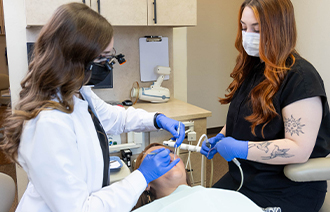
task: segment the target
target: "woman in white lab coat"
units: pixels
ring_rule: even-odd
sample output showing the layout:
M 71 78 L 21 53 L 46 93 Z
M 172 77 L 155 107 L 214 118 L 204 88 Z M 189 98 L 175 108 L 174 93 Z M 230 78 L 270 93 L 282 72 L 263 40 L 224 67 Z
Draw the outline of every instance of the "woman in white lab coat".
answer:
M 94 66 L 99 62 L 111 58 L 110 52 L 113 48 L 113 31 L 111 26 L 104 18 L 84 4 L 75 3 L 60 6 L 48 23 L 42 29 L 36 42 L 27 76 L 21 83 L 22 88 L 19 99 L 13 113 L 8 116 L 5 121 L 4 139 L 1 143 L 1 148 L 15 161 L 21 165 L 28 175 L 29 183 L 25 192 L 18 206 L 17 211 L 75 211 L 79 212 L 86 211 L 118 211 L 122 212 L 131 210 L 140 195 L 145 189 L 148 183 L 164 174 L 176 165 L 180 160 L 171 161 L 168 150 L 163 149 L 155 151 L 142 166 L 120 182 L 108 186 L 108 174 L 109 157 L 105 133 L 118 134 L 130 131 L 149 131 L 162 128 L 171 132 L 181 143 L 184 138 L 184 126 L 179 127 L 183 130 L 178 133 L 176 131 L 180 123 L 163 115 L 132 108 L 126 110 L 122 107 L 109 105 L 95 95 L 89 87 L 83 87 L 91 78 Z

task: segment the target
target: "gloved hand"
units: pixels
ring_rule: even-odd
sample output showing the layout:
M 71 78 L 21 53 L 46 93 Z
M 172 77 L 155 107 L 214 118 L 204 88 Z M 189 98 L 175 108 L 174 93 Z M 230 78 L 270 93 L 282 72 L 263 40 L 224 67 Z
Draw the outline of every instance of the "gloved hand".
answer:
M 237 158 L 246 159 L 248 154 L 248 141 L 245 141 L 237 140 L 231 137 L 226 137 L 216 144 L 216 147 L 218 153 L 228 161 L 230 161 L 234 158 Z
M 218 142 L 225 137 L 223 134 L 220 133 L 216 135 L 216 136 L 209 139 L 208 138 L 209 144 L 212 146 L 208 147 L 207 145 L 207 141 L 205 140 L 203 141 L 202 146 L 200 153 L 207 157 L 208 159 L 212 159 L 217 152 L 216 148 L 212 149 L 216 144 Z
M 177 139 L 176 143 L 176 147 L 180 146 L 185 137 L 185 126 L 183 123 L 167 117 L 165 115 L 161 114 L 159 114 L 156 118 L 156 122 L 159 128 L 162 128 L 170 132 L 170 133 L 175 137 L 171 139 L 173 140 Z M 180 130 L 179 134 L 176 132 L 180 124 Z
M 180 158 L 178 158 L 171 163 L 170 162 L 170 154 L 169 156 L 170 151 L 169 149 L 161 148 L 150 152 L 155 154 L 148 154 L 143 160 L 138 170 L 142 173 L 146 180 L 148 185 L 151 181 L 152 181 L 160 177 L 166 173 L 176 165 L 180 160 Z

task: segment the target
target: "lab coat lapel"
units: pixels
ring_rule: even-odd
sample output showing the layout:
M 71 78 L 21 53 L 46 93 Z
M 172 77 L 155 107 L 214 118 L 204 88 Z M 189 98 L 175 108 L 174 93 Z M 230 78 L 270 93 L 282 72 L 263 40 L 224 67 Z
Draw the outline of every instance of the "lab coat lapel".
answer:
M 80 91 L 81 94 L 86 101 L 87 101 L 90 108 L 96 117 L 99 119 L 97 112 L 96 113 L 94 105 L 93 103 L 90 97 L 91 97 L 91 88 L 82 87 Z

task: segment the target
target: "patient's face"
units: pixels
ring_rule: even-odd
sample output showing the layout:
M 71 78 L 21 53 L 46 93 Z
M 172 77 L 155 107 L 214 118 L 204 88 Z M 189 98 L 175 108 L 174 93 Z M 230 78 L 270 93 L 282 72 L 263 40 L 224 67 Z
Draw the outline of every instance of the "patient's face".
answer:
M 155 180 L 150 183 L 151 186 L 155 186 L 160 185 L 160 184 L 169 186 L 176 187 L 183 184 L 186 184 L 186 173 L 183 161 L 180 158 L 180 161 L 169 171 L 165 174 L 159 178 Z M 147 150 L 145 155 L 157 149 L 164 148 L 163 146 L 154 146 Z M 174 156 L 173 151 L 172 150 L 170 154 L 171 160 L 171 162 L 174 161 Z M 176 156 L 176 160 L 178 158 L 177 154 Z

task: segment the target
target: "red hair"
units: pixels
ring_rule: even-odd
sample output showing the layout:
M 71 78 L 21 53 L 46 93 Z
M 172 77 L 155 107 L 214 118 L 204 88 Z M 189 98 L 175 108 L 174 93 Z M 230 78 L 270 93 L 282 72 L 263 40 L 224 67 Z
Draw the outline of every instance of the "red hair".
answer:
M 256 86 L 250 93 L 250 102 L 254 113 L 244 118 L 251 123 L 251 131 L 255 136 L 255 126 L 263 124 L 261 135 L 264 137 L 263 131 L 265 126 L 274 118 L 278 115 L 273 104 L 273 98 L 279 88 L 287 73 L 295 62 L 294 54 L 298 54 L 295 49 L 297 36 L 293 5 L 290 0 L 245 0 L 240 8 L 238 23 L 238 31 L 235 43 L 235 47 L 239 52 L 234 69 L 230 76 L 234 79 L 228 88 L 229 94 L 225 94 L 225 98 L 220 98 L 219 103 L 226 104 L 230 103 L 235 93 L 242 83 L 249 72 L 260 60 L 257 58 L 248 56 L 243 47 L 242 42 L 242 27 L 240 22 L 244 8 L 249 7 L 252 9 L 259 24 L 260 30 L 260 38 L 259 51 L 260 59 L 265 62 L 265 66 L 264 73 L 265 79 Z

